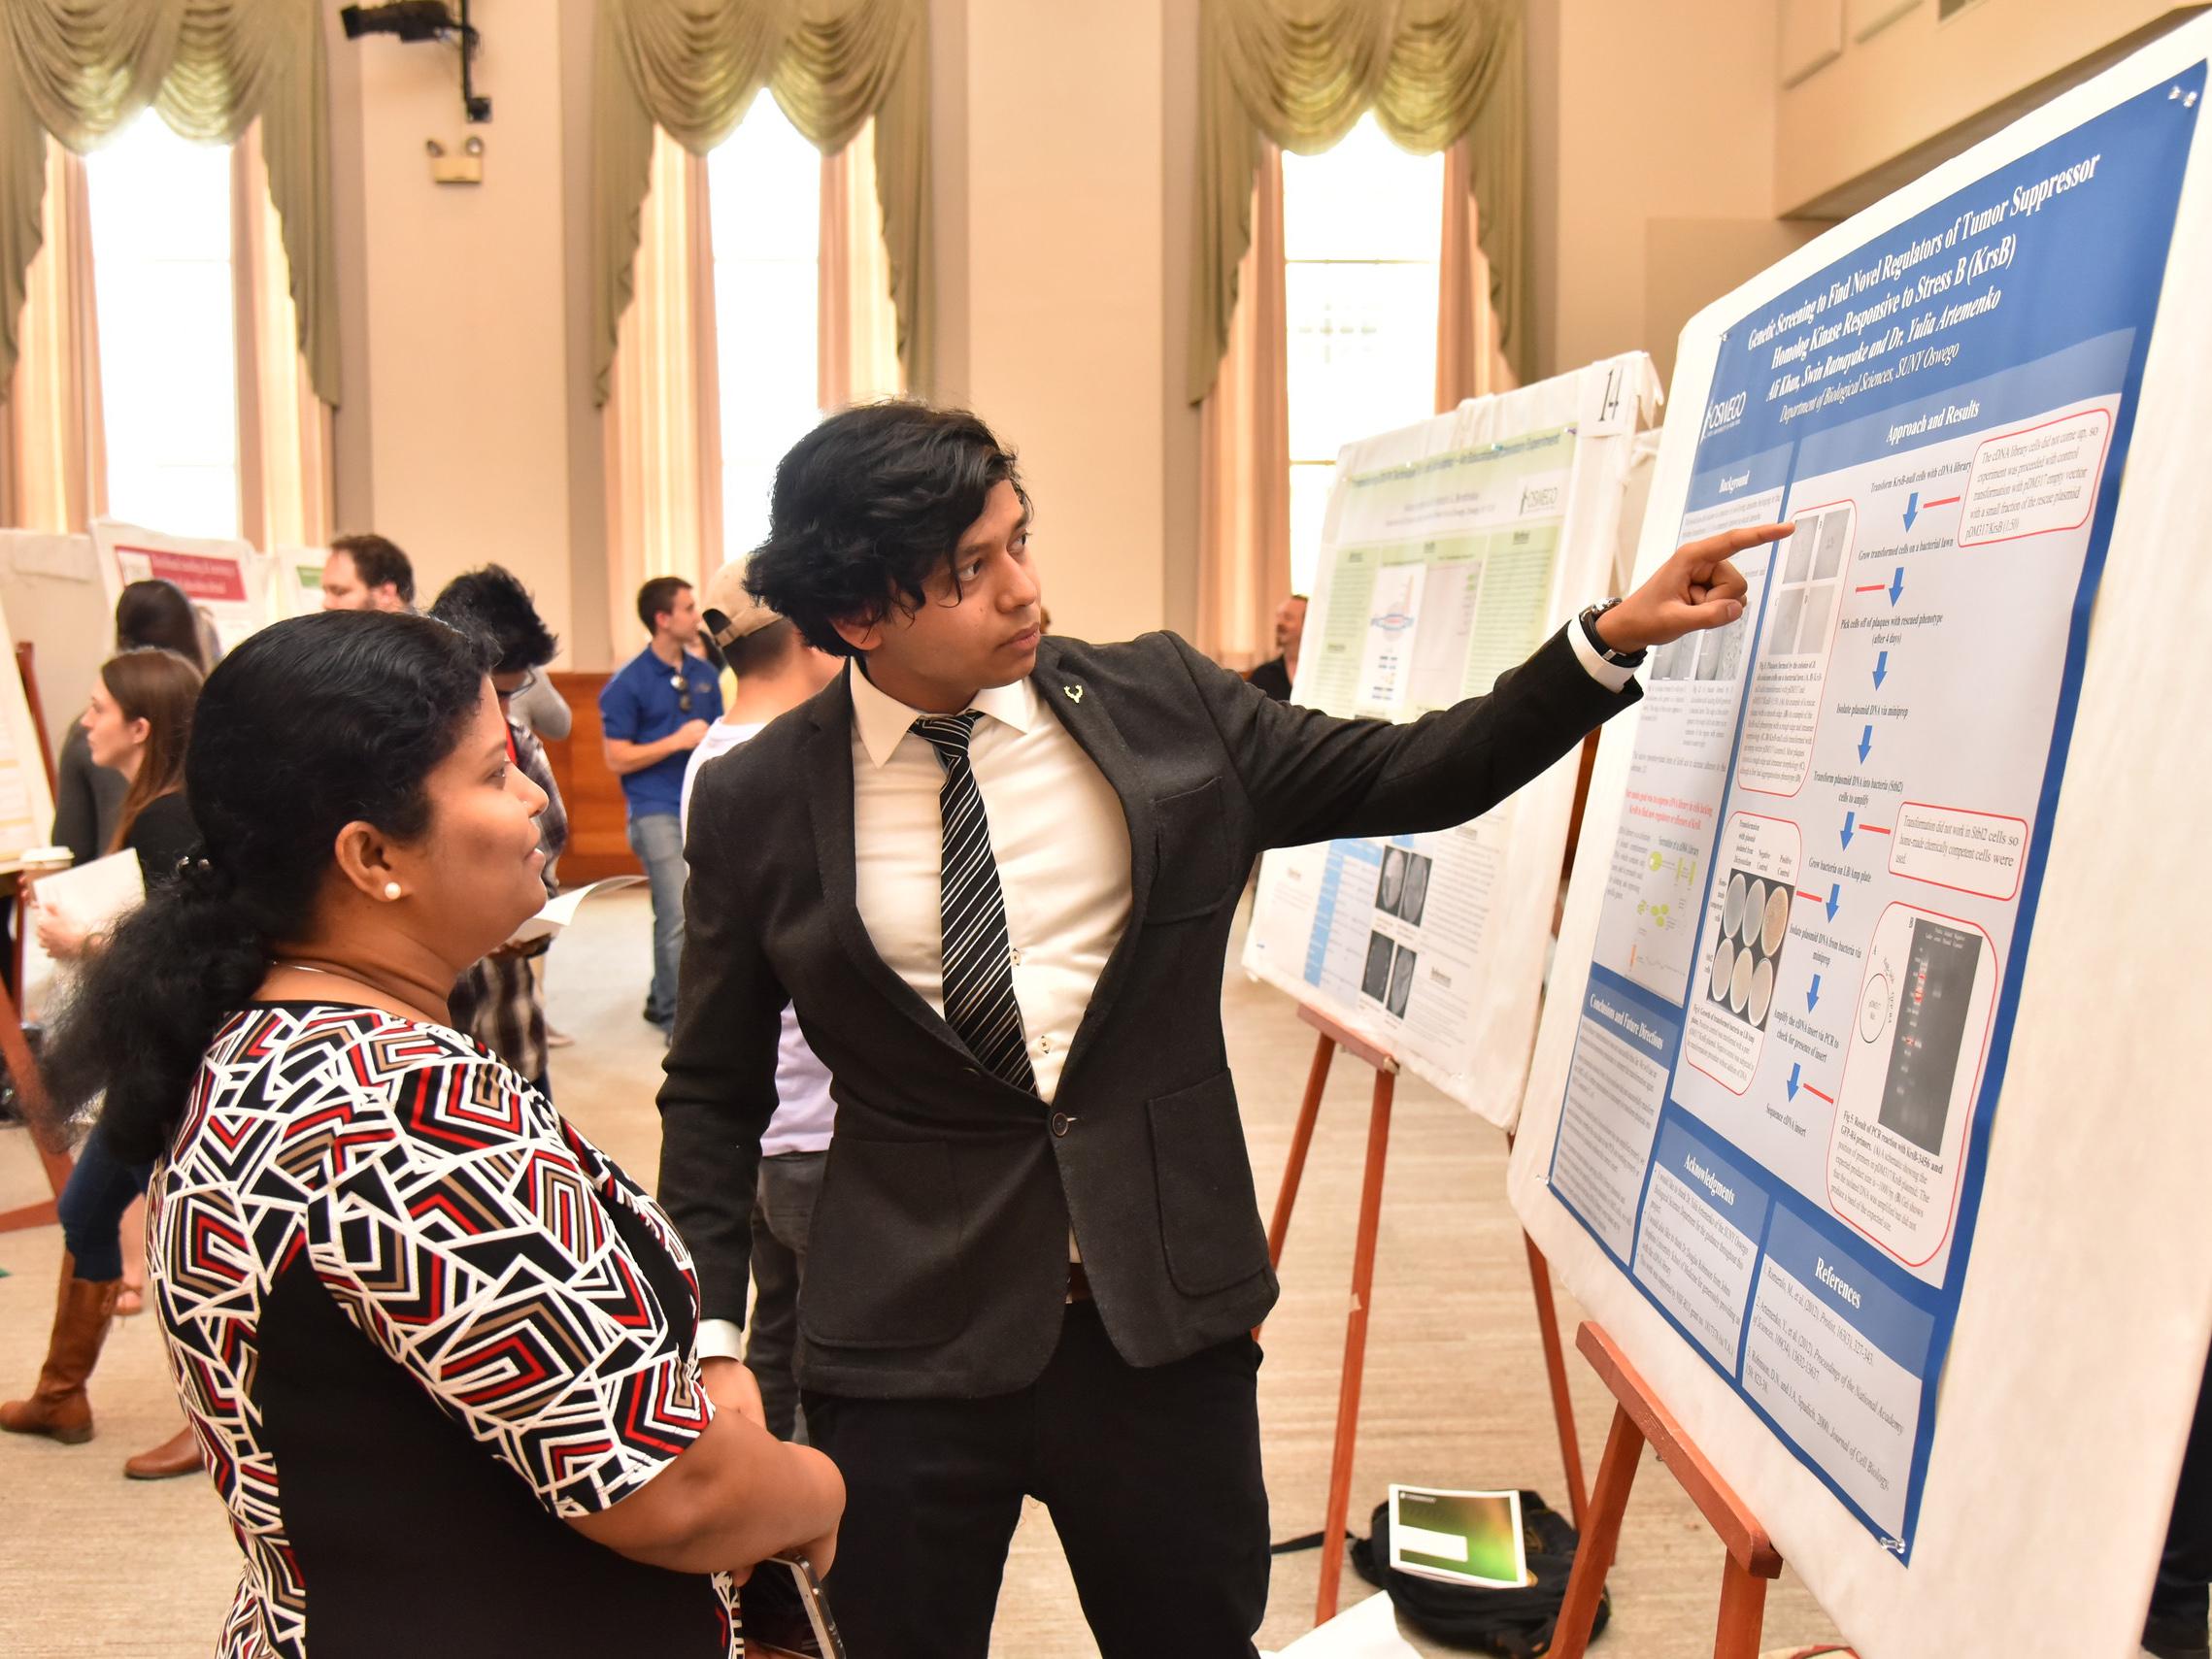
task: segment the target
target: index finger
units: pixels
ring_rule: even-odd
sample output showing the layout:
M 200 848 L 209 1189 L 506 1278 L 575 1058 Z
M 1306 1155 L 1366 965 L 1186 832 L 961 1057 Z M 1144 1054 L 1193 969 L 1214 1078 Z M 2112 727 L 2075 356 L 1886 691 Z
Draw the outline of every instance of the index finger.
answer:
M 1794 533 L 1795 525 L 1791 522 L 1775 522 L 1731 529 L 1686 544 L 1679 550 L 1677 556 L 1695 566 L 1707 567 L 1722 562 L 1734 554 L 1787 538 Z

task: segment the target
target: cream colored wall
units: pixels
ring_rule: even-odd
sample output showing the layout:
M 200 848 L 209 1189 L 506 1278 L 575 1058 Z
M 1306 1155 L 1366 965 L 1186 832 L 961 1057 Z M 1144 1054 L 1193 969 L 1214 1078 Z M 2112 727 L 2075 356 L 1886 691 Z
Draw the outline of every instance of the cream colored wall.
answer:
M 1936 0 L 1793 0 L 1828 26 L 1841 51 L 1778 97 L 1775 131 L 1775 203 L 1786 212 L 1846 192 L 1845 206 L 1861 205 L 1882 187 L 1851 193 L 1848 187 L 1867 174 L 1882 175 L 1890 164 L 2067 68 L 2144 30 L 2201 9 L 2162 0 L 1984 0 L 1938 24 Z M 1940 156 L 1915 157 L 1908 176 L 1923 172 Z
M 969 0 L 966 17 L 968 388 L 975 408 L 1018 449 L 1038 510 L 1037 549 L 1056 630 L 1100 641 L 1124 638 L 1162 624 L 1163 407 L 1162 0 L 1123 0 L 1115 6 L 1042 6 L 1031 0 Z
M 550 625 L 565 637 L 572 632 L 566 284 L 564 278 L 562 39 L 553 9 L 538 0 L 477 0 L 471 15 L 485 36 L 477 85 L 494 101 L 494 121 L 478 129 L 486 144 L 484 183 L 443 187 L 430 182 L 424 140 L 434 138 L 455 152 L 464 139 L 455 58 L 449 50 L 378 38 L 349 43 L 331 18 L 330 52 L 348 54 L 358 81 L 359 214 L 364 260 L 341 291 L 364 315 L 369 501 L 346 500 L 344 529 L 376 528 L 409 550 L 423 600 L 458 570 L 496 559 L 529 583 Z
M 1696 309 L 1777 258 L 1803 234 L 1774 225 L 1775 12 L 1765 0 L 1541 0 L 1531 18 L 1532 191 L 1537 199 L 1539 342 L 1544 370 L 1557 373 L 1621 350 L 1646 348 L 1668 370 L 1679 328 Z

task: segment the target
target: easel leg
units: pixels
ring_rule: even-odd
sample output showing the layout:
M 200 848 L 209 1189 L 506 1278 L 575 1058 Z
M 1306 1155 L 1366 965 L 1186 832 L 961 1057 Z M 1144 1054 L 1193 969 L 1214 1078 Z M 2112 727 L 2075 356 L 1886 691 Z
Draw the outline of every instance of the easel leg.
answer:
M 1573 1522 L 1579 1534 L 1587 1524 L 1588 1498 L 1548 1263 L 1530 1237 L 1524 1232 L 1541 1338 Z
M 0 1056 L 6 1062 L 52 1193 L 58 1197 L 74 1167 L 67 1153 L 50 1149 L 43 1139 L 43 1128 L 51 1114 L 39 1071 L 22 1032 L 15 1001 L 0 988 Z M 50 1224 L 56 1219 L 55 1202 L 51 1198 L 0 1213 L 0 1233 Z M 18 954 L 17 980 L 20 984 L 20 963 Z
M 1324 1526 L 1316 1625 L 1327 1622 L 1337 1610 L 1363 1371 L 1369 1308 L 1394 1086 L 1394 1073 L 1378 1069 L 1374 1085 L 1363 1182 L 1355 1251 L 1353 1281 L 1329 1491 Z
M 1725 1559 L 1724 1577 L 1713 1659 L 1756 1659 L 1761 1635 L 1767 1580 L 1749 1572 L 1731 1554 Z
M 1268 1235 L 1269 1265 L 1280 1268 L 1288 1229 L 1309 1151 L 1321 1101 L 1337 1045 L 1326 1035 L 1319 1037 Z
M 1617 1408 L 1599 1469 L 1587 1527 L 1582 1531 L 1575 1562 L 1555 1632 L 1552 1659 L 1584 1659 L 1604 1583 L 1617 1548 L 1621 1524 L 1646 1439 L 1625 1408 Z

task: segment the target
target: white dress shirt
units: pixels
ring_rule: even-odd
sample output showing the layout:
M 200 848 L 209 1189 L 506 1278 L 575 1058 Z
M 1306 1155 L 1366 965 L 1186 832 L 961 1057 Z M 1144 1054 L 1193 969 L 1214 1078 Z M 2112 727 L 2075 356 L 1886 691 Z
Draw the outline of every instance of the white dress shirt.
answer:
M 1089 755 L 1024 680 L 980 692 L 970 706 L 982 712 L 969 744 L 970 766 L 984 802 L 1006 914 L 1013 984 L 1040 1099 L 1053 1101 L 1066 1054 L 1105 964 L 1122 936 L 1131 904 L 1131 853 L 1126 820 L 1118 796 Z M 923 714 L 879 690 L 855 665 L 850 676 L 855 711 L 854 734 L 855 896 L 860 919 L 881 958 L 938 1012 L 943 1013 L 941 886 L 943 767 L 930 744 L 909 729 Z

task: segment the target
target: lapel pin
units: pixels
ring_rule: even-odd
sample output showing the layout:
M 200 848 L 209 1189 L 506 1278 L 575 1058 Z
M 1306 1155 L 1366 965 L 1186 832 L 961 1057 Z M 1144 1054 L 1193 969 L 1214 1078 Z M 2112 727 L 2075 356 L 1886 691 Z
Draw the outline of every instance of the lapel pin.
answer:
M 1063 687 L 1064 694 L 1073 702 L 1080 704 L 1084 694 L 1084 688 L 1079 685 L 1068 685 Z

